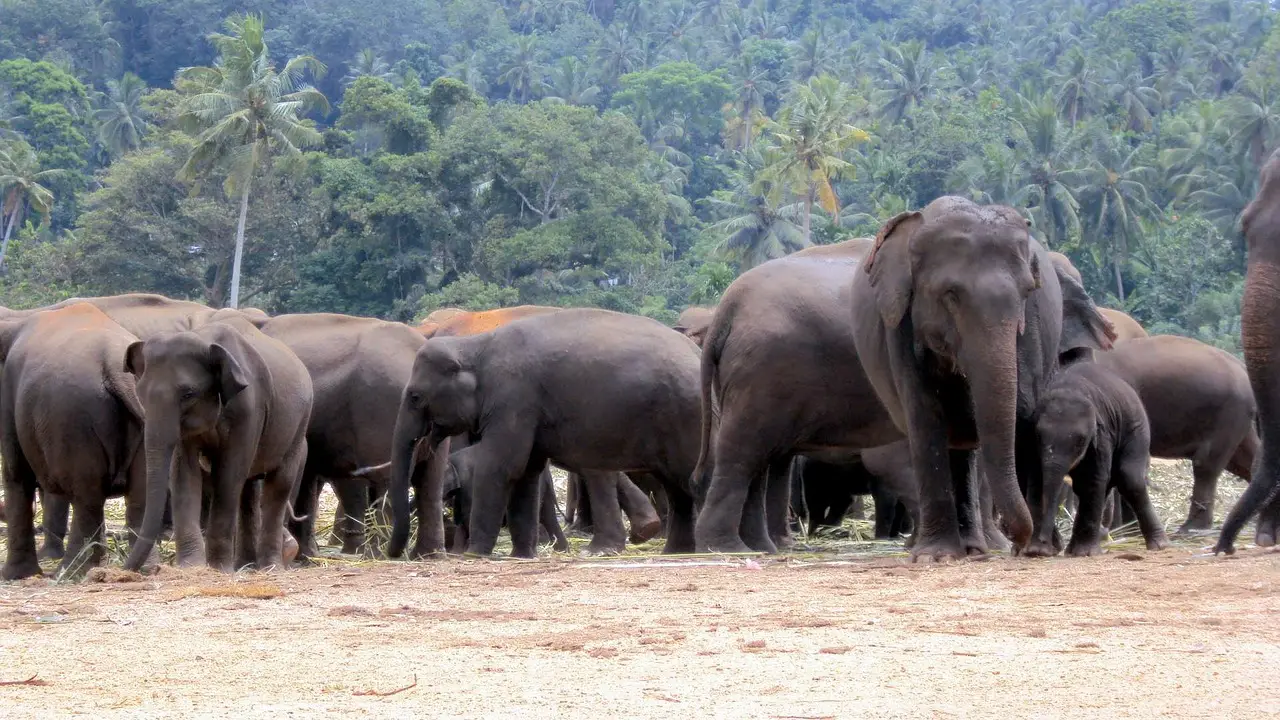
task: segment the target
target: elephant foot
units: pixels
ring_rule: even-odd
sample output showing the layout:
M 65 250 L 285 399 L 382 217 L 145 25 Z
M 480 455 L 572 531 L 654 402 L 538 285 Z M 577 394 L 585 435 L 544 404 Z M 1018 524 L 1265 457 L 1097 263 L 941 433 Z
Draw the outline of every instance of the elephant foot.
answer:
M 1146 540 L 1146 546 L 1149 551 L 1157 551 L 1166 549 L 1170 547 L 1170 542 L 1163 532 L 1158 532 Z
M 705 543 L 701 550 L 702 552 L 713 553 L 750 553 L 755 551 L 739 538 L 733 538 L 720 541 L 713 541 Z
M 957 534 L 950 537 L 920 537 L 911 549 L 911 562 L 916 563 L 940 563 L 964 559 L 969 555 Z
M 1211 519 L 1203 517 L 1190 518 L 1177 529 L 1174 534 L 1176 536 L 1192 536 L 1204 533 L 1212 529 L 1212 524 Z
M 62 560 L 65 556 L 65 549 L 62 540 L 52 540 L 47 536 L 39 551 L 38 558 L 42 560 Z
M 643 521 L 632 523 L 629 541 L 633 544 L 641 544 L 659 535 L 662 529 L 662 525 L 660 519 L 656 517 Z
M 989 527 L 985 529 L 984 539 L 989 550 L 1004 553 L 1010 553 L 1013 548 L 1012 543 L 1006 535 L 997 527 Z
M 581 554 L 582 557 L 594 557 L 617 556 L 622 554 L 623 549 L 613 546 L 602 546 L 598 547 L 588 546 Z
M 1276 541 L 1274 531 L 1270 531 L 1259 529 L 1255 536 L 1255 544 L 1259 547 L 1273 547 L 1276 545 Z
M 789 534 L 785 536 L 771 538 L 778 552 L 783 552 L 788 551 L 795 547 L 796 541 L 793 535 Z
M 426 545 L 415 545 L 408 554 L 408 559 L 413 560 L 426 560 L 443 559 L 447 556 L 444 548 L 430 547 Z M 477 554 L 468 549 L 464 554 L 472 555 Z M 485 556 L 489 555 L 486 552 Z
M 1024 556 L 1039 558 L 1056 556 L 1058 552 L 1057 548 L 1053 546 L 1052 542 L 1045 542 L 1041 540 L 1032 540 L 1022 552 Z
M 8 581 L 22 579 L 42 575 L 42 570 L 36 560 L 32 559 L 26 561 L 14 563 L 6 563 L 0 571 L 0 579 Z
M 299 554 L 299 544 L 291 533 L 285 532 L 282 541 L 282 555 L 283 567 L 287 568 L 291 566 Z
M 1089 542 L 1084 542 L 1078 543 L 1073 539 L 1066 550 L 1066 554 L 1072 557 L 1092 557 L 1102 555 L 1104 551 L 1103 550 L 1100 542 L 1096 540 Z

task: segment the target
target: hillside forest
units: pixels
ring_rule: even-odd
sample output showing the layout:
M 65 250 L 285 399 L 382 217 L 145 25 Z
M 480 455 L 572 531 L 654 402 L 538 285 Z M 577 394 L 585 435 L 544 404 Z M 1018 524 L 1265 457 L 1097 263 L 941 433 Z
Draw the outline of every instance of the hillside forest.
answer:
M 410 321 L 444 305 L 476 309 L 525 303 L 605 307 L 671 321 L 684 306 L 714 303 L 738 272 L 804 247 L 873 233 L 885 219 L 948 193 L 1020 208 L 1043 243 L 1072 257 L 1098 303 L 1128 311 L 1155 333 L 1180 333 L 1237 351 L 1244 253 L 1239 217 L 1255 189 L 1258 168 L 1280 139 L 1280 29 L 1269 3 L 1233 0 L 382 0 L 0 0 L 0 304 L 24 308 L 70 297 L 146 290 L 217 305 L 245 304 L 276 312 L 330 311 Z

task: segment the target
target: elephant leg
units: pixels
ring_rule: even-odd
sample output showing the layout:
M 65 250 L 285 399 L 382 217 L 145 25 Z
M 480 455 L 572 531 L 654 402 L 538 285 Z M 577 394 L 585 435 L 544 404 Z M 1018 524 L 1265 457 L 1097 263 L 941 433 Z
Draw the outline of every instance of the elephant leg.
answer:
M 540 477 L 546 466 L 546 460 L 531 462 L 529 468 L 510 486 L 507 505 L 507 521 L 512 541 L 512 556 L 519 558 L 537 558 L 538 538 L 538 516 L 540 500 Z
M 0 574 L 3 580 L 16 580 L 41 574 L 35 541 L 34 504 L 37 485 L 34 474 L 21 453 L 16 450 L 17 444 L 15 439 L 4 444 L 4 461 L 1 471 L 4 477 L 7 532 L 7 560 Z
M 261 526 L 256 547 L 257 567 L 262 570 L 287 569 L 288 565 L 284 557 L 282 531 L 288 512 L 293 488 L 303 470 L 307 453 L 307 443 L 304 439 L 284 457 L 280 466 L 267 475 L 262 485 L 261 502 Z
M 696 535 L 693 497 L 682 489 L 680 480 L 670 476 L 661 476 L 661 481 L 664 487 L 667 507 L 666 542 L 663 550 L 663 554 L 693 553 L 696 546 Z
M 1181 527 L 1177 530 L 1177 534 L 1184 534 L 1196 531 L 1210 529 L 1213 523 L 1214 507 L 1218 479 L 1227 462 L 1227 458 L 1218 453 L 1215 457 L 1205 453 L 1193 458 L 1193 476 L 1194 480 L 1192 496 L 1187 518 Z
M 852 496 L 849 508 L 847 512 L 847 516 L 854 520 L 864 520 L 866 515 L 865 504 L 865 498 L 861 494 Z
M 179 449 L 174 464 L 174 472 L 171 479 L 170 498 L 174 527 L 174 539 L 177 552 L 177 564 L 181 567 L 186 566 L 205 565 L 207 556 L 206 545 L 201 529 L 204 477 L 199 464 L 197 452 Z
M 570 547 L 557 517 L 557 506 L 553 478 L 548 465 L 539 476 L 539 522 L 541 526 L 549 535 L 553 542 L 553 550 L 557 552 L 566 552 Z
M 105 498 L 89 498 L 73 503 L 72 525 L 66 554 L 59 566 L 59 574 L 80 574 L 89 568 L 97 566 L 104 556 L 103 536 L 104 524 L 104 508 Z
M 1280 531 L 1280 496 L 1262 510 L 1258 518 L 1255 537 L 1255 544 L 1259 547 L 1272 547 L 1276 545 L 1277 532 Z
M 769 474 L 767 470 L 756 475 L 750 485 L 739 526 L 741 539 L 750 550 L 772 554 L 777 552 L 777 548 L 769 536 L 767 513 L 768 485 Z
M 1072 471 L 1073 489 L 1079 500 L 1079 507 L 1073 527 L 1071 539 L 1066 548 L 1066 554 L 1075 557 L 1087 557 L 1101 554 L 1103 508 L 1108 488 L 1111 459 L 1108 453 L 1092 452 L 1087 454 Z
M 59 494 L 46 492 L 43 488 L 38 488 L 37 493 L 41 507 L 41 528 L 43 539 L 39 554 L 40 559 L 61 559 L 66 555 L 65 543 L 68 531 L 71 508 L 70 498 Z
M 358 478 L 348 478 L 335 481 L 331 484 L 339 495 L 344 512 L 341 548 L 342 554 L 359 554 L 366 541 L 367 533 L 368 494 L 365 480 Z
M 990 485 L 983 476 L 979 475 L 978 480 L 979 506 L 984 538 L 989 550 L 1009 553 L 1012 549 L 1012 543 L 1005 535 L 995 517 L 994 501 Z
M 584 471 L 580 475 L 586 487 L 586 496 L 591 507 L 594 523 L 594 533 L 586 552 L 591 555 L 615 555 L 624 552 L 626 543 L 626 529 L 623 521 L 618 489 L 618 472 Z
M 235 549 L 239 516 L 242 511 L 242 495 L 250 495 L 248 486 L 254 482 L 247 472 L 241 474 L 231 467 L 243 464 L 228 457 L 234 453 L 244 453 L 246 449 L 224 449 L 216 460 L 211 457 L 214 479 L 206 529 L 206 561 L 208 566 L 224 572 L 235 571 Z
M 492 554 L 513 489 L 513 474 L 517 480 L 530 473 L 528 466 L 513 472 L 507 464 L 512 456 L 507 451 L 496 457 L 499 448 L 510 449 L 514 444 L 491 437 L 449 455 L 449 471 L 444 484 L 469 489 L 471 507 L 468 522 L 469 538 L 467 554 L 486 556 Z M 528 488 L 523 488 L 522 496 L 529 493 Z M 531 523 L 530 528 L 536 528 L 536 524 Z M 517 515 L 521 514 L 517 507 Z
M 327 544 L 331 546 L 343 546 L 347 530 L 348 514 L 342 500 L 341 495 L 337 490 L 335 485 L 331 480 L 330 485 L 334 490 L 335 496 L 337 500 L 334 512 L 333 520 Z
M 293 515 L 302 519 L 296 521 L 291 517 L 286 520 L 287 527 L 297 541 L 299 550 L 298 554 L 299 560 L 304 561 L 319 554 L 318 544 L 315 535 L 316 520 L 320 487 L 322 482 L 313 468 L 308 467 L 304 471 L 295 496 L 292 501 Z
M 948 448 L 948 432 L 940 397 L 925 388 L 921 379 L 902 350 L 897 348 L 904 371 L 899 376 L 899 395 L 903 400 L 907 426 L 910 432 L 909 443 L 912 466 L 919 494 L 919 518 L 911 552 L 912 562 L 934 562 L 965 558 L 968 553 L 960 534 L 957 500 L 951 472 L 952 463 Z M 903 341 L 891 339 L 891 345 L 901 345 Z
M 981 504 L 980 480 L 976 465 L 976 453 L 972 450 L 949 450 L 949 463 L 956 501 L 956 508 L 959 533 L 967 555 L 984 555 L 988 549 L 986 541 Z
M 766 516 L 769 537 L 777 549 L 788 549 L 795 545 L 795 540 L 792 534 L 790 522 L 791 486 L 789 471 L 792 459 L 788 457 L 785 461 L 775 461 L 770 464 L 767 477 Z
M 767 538 L 767 529 L 763 528 L 765 511 L 761 481 L 768 469 L 768 459 L 759 455 L 759 441 L 722 418 L 719 437 L 712 450 L 716 456 L 711 480 L 707 488 L 702 508 L 697 518 L 694 532 L 697 550 L 709 552 L 749 552 L 752 548 L 743 540 L 742 525 L 754 484 L 757 492 L 751 512 L 756 514 Z M 669 498 L 674 512 L 675 499 Z
M 459 488 L 451 495 L 451 506 L 456 519 L 450 545 L 449 552 L 456 554 L 466 553 L 469 542 L 469 534 L 468 525 L 471 508 L 469 489 Z
M 662 525 L 661 519 L 646 493 L 625 473 L 616 473 L 618 502 L 623 513 L 627 518 L 631 529 L 629 541 L 634 544 L 640 544 L 659 535 Z
M 1039 488 L 1029 487 L 1029 506 L 1033 513 L 1033 537 L 1022 553 L 1030 557 L 1051 557 L 1056 556 L 1060 548 L 1055 542 L 1054 534 L 1056 527 L 1056 520 L 1065 484 L 1057 472 L 1047 476 L 1041 472 L 1038 479 Z M 1072 495 L 1080 491 L 1073 480 Z M 1082 516 L 1077 512 L 1077 526 L 1081 521 Z
M 262 568 L 257 563 L 256 549 L 261 529 L 260 505 L 262 492 L 262 482 L 257 478 L 252 478 L 245 482 L 239 494 L 239 511 L 235 525 L 234 568 L 238 570 L 249 568 Z
M 1150 498 L 1147 480 L 1149 465 L 1149 459 L 1141 449 L 1132 449 L 1126 448 L 1123 452 L 1123 456 L 1116 464 L 1114 475 L 1115 488 L 1120 498 L 1134 509 L 1138 525 L 1149 550 L 1161 550 L 1169 547 L 1169 542 L 1164 530 L 1163 524 L 1156 513 Z
M 411 484 L 415 491 L 415 508 L 418 518 L 418 535 L 411 556 L 416 559 L 443 556 L 446 549 L 443 520 L 443 479 L 450 467 L 450 449 L 453 445 L 451 440 L 446 440 L 433 449 L 426 443 L 420 443 L 414 455 L 414 465 L 411 476 Z M 461 516 L 464 520 L 470 517 L 468 513 Z M 455 525 L 459 524 L 459 518 L 455 515 Z M 493 536 L 496 542 L 496 529 Z
M 874 538 L 879 539 L 888 539 L 897 537 L 895 523 L 897 507 L 899 503 L 896 497 L 884 491 L 884 489 L 877 486 L 872 494 L 875 520 Z

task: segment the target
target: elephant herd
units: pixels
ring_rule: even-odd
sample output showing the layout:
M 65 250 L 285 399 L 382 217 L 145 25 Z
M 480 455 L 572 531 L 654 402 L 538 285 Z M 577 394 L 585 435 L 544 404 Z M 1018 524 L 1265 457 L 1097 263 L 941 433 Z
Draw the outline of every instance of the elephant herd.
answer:
M 505 523 L 516 557 L 536 556 L 541 531 L 566 550 L 548 467 L 570 471 L 567 519 L 594 533 L 589 552 L 611 554 L 664 533 L 666 553 L 773 551 L 793 545 L 793 516 L 815 525 L 838 524 L 856 494 L 875 498 L 878 536 L 909 531 L 912 558 L 936 561 L 1007 549 L 1032 555 L 1092 555 L 1122 507 L 1135 516 L 1149 549 L 1168 544 L 1146 489 L 1150 456 L 1189 458 L 1196 485 L 1183 531 L 1210 527 L 1216 479 L 1224 468 L 1250 481 L 1256 455 L 1269 458 L 1260 439 L 1255 365 L 1193 340 L 1147 334 L 1125 314 L 1094 306 L 1069 260 L 1037 244 L 1016 210 L 946 197 L 888 221 L 876 236 L 810 248 L 756 267 L 732 282 L 716 308 L 689 308 L 672 329 L 648 318 L 602 310 L 524 307 L 478 312 L 439 310 L 418 326 L 335 314 L 268 315 L 253 309 L 220 310 L 145 293 L 69 300 L 45 308 L 0 311 L 0 433 L 8 538 L 6 580 L 38 574 L 40 554 L 101 561 L 104 500 L 123 494 L 131 537 L 128 569 L 156 562 L 155 541 L 171 526 L 179 565 L 277 568 L 318 553 L 315 526 L 318 492 L 328 482 L 340 501 L 334 532 L 346 552 L 382 552 L 365 527 L 369 504 L 386 494 L 390 557 L 460 552 L 489 556 Z M 1241 524 L 1260 509 L 1257 544 L 1273 544 L 1280 503 L 1272 476 L 1251 485 L 1218 541 L 1227 552 Z M 1069 543 L 1054 528 L 1066 476 L 1078 507 Z M 45 548 L 36 551 L 33 501 L 42 493 Z

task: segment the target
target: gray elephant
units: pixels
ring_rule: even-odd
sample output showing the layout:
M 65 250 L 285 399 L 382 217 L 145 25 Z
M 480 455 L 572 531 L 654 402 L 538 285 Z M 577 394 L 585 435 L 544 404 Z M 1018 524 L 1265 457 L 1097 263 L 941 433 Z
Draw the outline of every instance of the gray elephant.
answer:
M 230 310 L 193 331 L 160 334 L 128 346 L 125 368 L 137 377 L 137 387 L 146 415 L 147 506 L 140 535 L 125 564 L 136 571 L 146 560 L 161 528 L 166 494 L 172 486 L 172 510 L 179 565 L 208 564 L 216 569 L 230 570 L 253 563 L 260 569 L 284 567 L 283 526 L 307 457 L 306 432 L 314 398 L 308 370 L 284 344 L 263 334 L 240 314 Z M 210 464 L 211 502 L 205 538 L 201 537 L 199 516 L 202 491 L 201 458 Z M 245 485 L 262 475 L 260 521 Z
M 447 473 L 442 491 L 445 498 L 452 506 L 453 530 L 450 552 L 463 555 L 467 550 L 470 540 L 469 520 L 474 489 L 470 486 L 472 478 L 462 477 L 455 473 Z M 555 490 L 550 468 L 546 467 L 540 475 L 538 482 L 538 523 L 542 531 L 553 544 L 553 549 L 558 552 L 569 551 L 569 544 L 556 516 Z M 466 445 L 459 446 L 454 438 L 450 446 L 453 451 Z
M 586 551 L 590 555 L 609 555 L 623 552 L 628 541 L 638 544 L 657 536 L 662 530 L 661 519 L 647 493 L 640 489 L 624 472 L 590 472 L 570 473 L 567 482 L 566 523 L 575 523 L 578 531 L 591 533 L 592 539 Z M 629 538 L 623 521 L 624 514 L 630 523 L 631 531 Z
M 1137 391 L 1151 424 L 1150 452 L 1154 457 L 1191 459 L 1193 466 L 1194 484 L 1189 514 L 1178 532 L 1211 528 L 1218 477 L 1224 468 L 1249 482 L 1259 442 L 1255 421 L 1256 403 L 1244 364 L 1230 354 L 1190 338 L 1163 335 L 1130 340 L 1095 358 Z M 1269 510 L 1258 527 L 1258 542 L 1273 542 L 1276 515 Z
M 1066 549 L 1068 555 L 1089 556 L 1101 553 L 1103 509 L 1108 490 L 1114 488 L 1136 511 L 1137 519 L 1148 549 L 1157 550 L 1169 546 L 1163 528 L 1150 500 L 1147 484 L 1151 431 L 1141 398 L 1127 383 L 1098 362 L 1076 362 L 1056 374 L 1043 393 L 1036 417 L 1036 429 L 1041 446 L 1043 485 L 1029 488 L 1028 501 L 1034 515 L 1035 533 L 1025 553 L 1032 556 L 1052 556 L 1058 552 L 1054 542 L 1055 519 L 1060 505 L 1064 474 L 1072 477 L 1072 490 L 1079 502 L 1071 540 Z
M 575 472 L 594 470 L 652 474 L 664 484 L 671 508 L 666 549 L 671 552 L 692 550 L 692 502 L 688 482 L 698 456 L 698 351 L 689 339 L 651 319 L 600 310 L 578 309 L 524 318 L 479 335 L 430 339 L 419 352 L 401 402 L 394 439 L 390 495 L 396 523 L 387 553 L 394 557 L 402 552 L 409 536 L 408 465 L 417 441 L 426 436 L 435 453 L 444 439 L 467 432 L 476 442 L 448 457 L 452 472 L 473 482 L 469 553 L 491 554 L 505 508 L 512 533 L 514 555 L 528 557 L 536 553 L 535 506 L 538 478 L 548 461 Z M 439 509 L 419 510 L 420 525 L 440 522 Z M 440 486 L 423 489 L 428 504 L 439 501 Z M 442 537 L 443 529 L 427 529 L 428 536 Z
M 0 322 L 0 361 L 4 366 L 0 384 L 0 440 L 7 507 L 8 556 L 1 575 L 7 580 L 40 574 L 34 537 L 33 504 L 36 487 L 68 499 L 75 510 L 75 522 L 61 567 L 97 565 L 103 557 L 104 503 L 109 496 L 127 495 L 127 524 L 134 532 L 139 528 L 145 501 L 145 465 L 142 452 L 144 414 L 132 376 L 124 371 L 125 352 L 137 339 L 92 305 L 80 303 L 21 319 Z M 92 548 L 87 557 L 80 557 L 87 544 Z
M 910 449 L 904 440 L 884 446 L 863 450 L 850 458 L 823 456 L 814 457 L 800 456 L 796 458 L 791 469 L 792 487 L 792 506 L 798 517 L 806 519 L 810 535 L 818 527 L 840 525 L 856 497 L 870 494 L 874 500 L 875 522 L 874 536 L 878 539 L 896 538 L 911 528 L 918 512 L 915 479 L 910 463 Z

